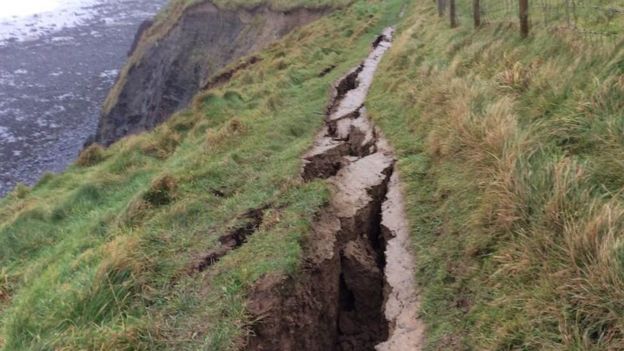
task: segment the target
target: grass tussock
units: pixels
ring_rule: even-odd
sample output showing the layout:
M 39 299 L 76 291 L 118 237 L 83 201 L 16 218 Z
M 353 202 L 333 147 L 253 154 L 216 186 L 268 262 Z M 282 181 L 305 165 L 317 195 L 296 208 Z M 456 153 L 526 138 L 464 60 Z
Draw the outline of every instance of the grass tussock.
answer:
M 229 141 L 233 141 L 235 137 L 243 135 L 246 132 L 247 128 L 241 120 L 236 118 L 232 118 L 223 126 L 217 129 L 211 128 L 207 130 L 206 135 L 206 149 L 211 150 L 225 142 Z
M 437 17 L 431 4 L 415 4 L 400 30 L 395 44 L 385 59 L 370 96 L 369 110 L 397 149 L 400 169 L 406 188 L 415 251 L 419 264 L 418 277 L 423 289 L 423 314 L 428 324 L 428 350 L 615 350 L 624 348 L 624 267 L 622 263 L 622 241 L 624 237 L 624 175 L 622 171 L 624 92 L 621 83 L 622 49 L 598 50 L 572 36 L 535 31 L 534 36 L 522 42 L 513 26 L 487 25 L 476 32 L 466 26 L 453 31 Z
M 15 187 L 15 189 L 8 195 L 17 199 L 23 199 L 30 193 L 31 189 L 26 185 L 22 183 L 18 183 Z
M 175 178 L 169 175 L 164 175 L 155 179 L 152 183 L 150 187 L 143 196 L 144 200 L 151 205 L 155 206 L 159 206 L 166 205 L 170 203 L 175 199 L 176 195 L 176 191 L 178 186 Z
M 166 125 L 159 127 L 144 140 L 140 148 L 144 154 L 158 159 L 163 160 L 172 155 L 181 142 L 182 136 L 176 129 L 182 129 L 189 127 L 186 121 L 175 123 L 173 128 Z
M 80 152 L 80 153 L 76 161 L 76 164 L 83 167 L 88 167 L 92 166 L 101 162 L 105 159 L 105 153 L 104 149 L 101 145 L 97 144 L 92 144 Z

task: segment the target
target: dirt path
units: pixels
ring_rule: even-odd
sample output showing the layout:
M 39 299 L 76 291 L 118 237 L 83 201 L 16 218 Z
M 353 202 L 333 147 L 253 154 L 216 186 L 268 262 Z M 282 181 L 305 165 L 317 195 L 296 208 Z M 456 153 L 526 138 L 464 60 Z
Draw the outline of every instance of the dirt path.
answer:
M 264 278 L 251 295 L 249 309 L 259 320 L 254 327 L 255 336 L 250 339 L 248 349 L 255 350 L 417 351 L 422 348 L 424 327 L 418 316 L 419 301 L 414 278 L 414 261 L 409 249 L 409 234 L 399 180 L 392 151 L 387 142 L 368 119 L 364 104 L 380 60 L 391 46 L 393 29 L 388 28 L 378 37 L 368 58 L 335 85 L 324 128 L 318 136 L 312 149 L 305 155 L 302 176 L 306 181 L 320 178 L 328 180 L 332 186 L 332 199 L 315 224 L 314 234 L 307 245 L 304 272 L 301 276 L 289 279 L 274 277 Z

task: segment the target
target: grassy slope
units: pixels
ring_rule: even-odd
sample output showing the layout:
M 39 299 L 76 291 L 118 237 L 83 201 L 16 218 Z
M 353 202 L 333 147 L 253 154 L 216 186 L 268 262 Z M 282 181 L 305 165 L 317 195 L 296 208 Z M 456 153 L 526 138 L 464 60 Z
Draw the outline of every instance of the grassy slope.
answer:
M 7 350 L 96 349 L 193 349 L 232 350 L 244 339 L 247 322 L 244 310 L 245 291 L 265 272 L 297 273 L 302 239 L 316 210 L 326 201 L 327 193 L 322 183 L 302 184 L 298 179 L 301 153 L 310 146 L 316 131 L 321 125 L 329 84 L 364 57 L 374 36 L 386 25 L 394 21 L 403 1 L 359 0 L 354 5 L 292 34 L 260 55 L 264 60 L 248 70 L 239 72 L 230 83 L 216 91 L 199 94 L 192 107 L 149 134 L 126 138 L 107 150 L 92 148 L 64 174 L 46 177 L 32 189 L 20 187 L 0 203 L 0 347 Z M 199 256 L 217 245 L 217 237 L 243 224 L 240 218 L 247 210 L 270 204 L 262 226 L 244 247 L 232 253 L 204 273 L 189 272 Z M 319 73 L 335 63 L 339 66 L 327 76 L 319 77 Z
M 423 289 L 423 314 L 428 323 L 428 348 L 434 350 L 624 350 L 624 162 L 624 63 L 624 52 L 620 46 L 611 51 L 589 46 L 560 30 L 554 34 L 539 32 L 525 42 L 518 39 L 516 27 L 489 25 L 475 33 L 468 25 L 454 31 L 436 17 L 431 1 L 413 5 L 410 17 L 401 27 L 395 45 L 383 63 L 369 98 L 369 110 L 398 150 L 399 164 L 406 186 L 410 219 L 419 268 L 417 273 Z

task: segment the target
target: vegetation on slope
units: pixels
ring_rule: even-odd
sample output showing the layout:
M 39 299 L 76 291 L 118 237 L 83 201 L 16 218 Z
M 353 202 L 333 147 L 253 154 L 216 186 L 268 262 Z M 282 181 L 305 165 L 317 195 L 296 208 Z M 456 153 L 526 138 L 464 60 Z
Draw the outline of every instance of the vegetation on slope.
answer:
M 230 82 L 218 89 L 198 94 L 193 106 L 150 133 L 127 138 L 105 150 L 95 146 L 88 148 L 65 174 L 47 176 L 32 189 L 21 186 L 0 203 L 0 348 L 8 350 L 92 349 L 113 350 L 199 349 L 232 350 L 244 343 L 248 325 L 244 302 L 247 289 L 264 273 L 297 274 L 302 244 L 314 214 L 328 198 L 323 183 L 304 183 L 299 180 L 300 156 L 311 144 L 317 129 L 321 127 L 329 84 L 364 57 L 373 38 L 397 16 L 403 1 L 359 0 L 347 8 L 295 32 L 259 55 L 262 60 L 248 69 L 236 73 Z M 196 264 L 212 249 L 219 246 L 218 237 L 247 225 L 246 212 L 264 208 L 262 225 L 246 244 L 201 273 Z
M 423 298 L 423 315 L 428 323 L 428 349 L 436 350 L 624 350 L 624 164 L 624 83 L 622 79 L 624 52 L 621 45 L 613 49 L 590 46 L 563 30 L 548 33 L 536 31 L 526 42 L 518 38 L 517 29 L 506 25 L 488 25 L 476 32 L 470 26 L 451 30 L 445 20 L 438 19 L 430 0 L 413 6 L 410 17 L 401 26 L 395 43 L 383 64 L 368 101 L 370 113 L 396 147 L 405 188 Z

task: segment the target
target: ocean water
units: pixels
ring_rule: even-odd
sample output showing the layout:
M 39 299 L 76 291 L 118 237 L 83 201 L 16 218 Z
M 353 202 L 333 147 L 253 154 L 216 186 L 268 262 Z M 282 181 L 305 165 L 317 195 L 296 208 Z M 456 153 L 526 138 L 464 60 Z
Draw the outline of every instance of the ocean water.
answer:
M 97 0 L 0 0 L 0 43 L 5 43 L 8 41 L 21 41 L 32 40 L 62 29 L 83 24 L 88 24 L 97 14 L 97 10 L 92 6 L 97 4 Z
M 46 172 L 60 172 L 73 161 L 85 141 L 95 130 L 101 106 L 107 92 L 114 83 L 120 68 L 124 63 L 138 27 L 143 21 L 150 18 L 165 4 L 167 0 L 0 0 L 0 197 L 8 192 L 19 182 L 32 185 Z
M 61 4 L 61 0 L 23 0 L 21 1 L 6 1 L 0 2 L 0 18 L 10 18 L 25 17 L 39 13 L 52 11 L 58 8 Z

